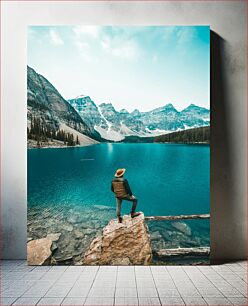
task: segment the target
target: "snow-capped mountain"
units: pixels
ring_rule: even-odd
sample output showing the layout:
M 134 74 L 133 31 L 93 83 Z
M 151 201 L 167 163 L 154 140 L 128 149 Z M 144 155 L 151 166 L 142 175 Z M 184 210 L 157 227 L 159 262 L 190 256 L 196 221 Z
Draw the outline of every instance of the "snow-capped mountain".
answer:
M 115 141 L 119 141 L 123 139 L 127 136 L 136 136 L 143 137 L 156 136 L 175 131 L 196 127 L 208 126 L 210 123 L 210 110 L 192 104 L 180 112 L 176 110 L 172 104 L 168 104 L 162 107 L 157 108 L 147 112 L 141 112 L 137 109 L 130 113 L 124 109 L 117 111 L 111 103 L 103 103 L 98 106 L 93 102 L 89 96 L 82 95 L 68 101 L 77 111 L 83 120 L 85 121 L 92 131 L 94 130 L 101 134 L 102 138 Z

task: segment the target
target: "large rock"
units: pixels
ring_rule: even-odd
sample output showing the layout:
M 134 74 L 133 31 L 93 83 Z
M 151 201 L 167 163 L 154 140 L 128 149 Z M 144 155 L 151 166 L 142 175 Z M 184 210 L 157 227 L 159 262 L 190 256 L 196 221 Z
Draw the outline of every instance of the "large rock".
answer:
M 57 233 L 55 234 L 48 234 L 47 237 L 30 241 L 27 245 L 27 260 L 29 265 L 43 265 L 50 264 L 51 260 L 52 252 L 52 244 L 58 240 L 61 234 L 62 233 Z
M 52 253 L 51 248 L 52 244 L 52 240 L 47 238 L 40 238 L 42 239 L 38 239 L 30 241 L 27 245 L 27 260 L 29 265 L 38 265 L 49 264 L 51 255 Z
M 150 241 L 150 237 L 147 226 L 144 219 L 144 213 L 133 219 L 129 216 L 125 215 L 123 218 L 123 223 L 119 223 L 116 219 L 111 220 L 107 226 L 102 230 L 102 235 L 94 239 L 86 252 L 82 263 L 86 265 L 147 265 L 151 263 L 152 257 L 152 251 Z
M 174 222 L 173 221 L 172 226 L 184 234 L 188 236 L 192 236 L 190 235 L 192 234 L 191 229 L 186 223 L 182 222 Z

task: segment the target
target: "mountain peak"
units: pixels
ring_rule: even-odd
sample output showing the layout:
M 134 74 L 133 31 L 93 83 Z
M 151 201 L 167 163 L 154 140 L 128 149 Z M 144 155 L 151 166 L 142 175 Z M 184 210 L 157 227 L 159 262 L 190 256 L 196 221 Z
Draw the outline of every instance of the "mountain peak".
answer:
M 186 108 L 200 108 L 200 107 L 192 103 Z
M 141 114 L 139 110 L 137 109 L 136 109 L 131 113 L 133 116 L 137 116 Z
M 162 106 L 162 109 L 168 111 L 173 111 L 177 112 L 177 111 L 173 104 L 171 103 L 166 104 L 163 108 Z
M 77 99 L 89 97 L 90 98 L 89 96 L 81 94 L 81 95 L 78 96 L 74 99 Z
M 173 104 L 171 103 L 169 103 L 165 105 L 164 108 L 169 109 L 171 109 L 176 110 Z
M 191 103 L 189 106 L 182 110 L 183 111 L 195 110 L 210 111 L 208 109 L 200 106 L 194 105 L 196 104 Z
M 74 105 L 83 106 L 90 105 L 94 107 L 96 107 L 95 102 L 91 100 L 90 96 L 81 94 L 82 95 L 80 95 L 73 99 L 69 99 L 68 101 L 71 105 L 76 106 Z
M 120 113 L 128 114 L 129 113 L 126 109 L 122 109 L 121 108 Z
M 111 111 L 109 110 L 116 112 L 116 111 L 113 105 L 111 104 L 113 103 L 102 103 L 99 105 L 100 109 L 103 109 L 107 111 Z
M 113 107 L 112 103 L 102 103 L 98 105 L 101 107 Z

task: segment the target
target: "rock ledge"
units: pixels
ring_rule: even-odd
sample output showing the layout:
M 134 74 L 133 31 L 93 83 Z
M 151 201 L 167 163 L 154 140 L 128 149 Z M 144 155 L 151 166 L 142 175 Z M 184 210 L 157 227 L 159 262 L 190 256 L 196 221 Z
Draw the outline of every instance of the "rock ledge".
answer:
M 150 265 L 152 258 L 152 251 L 150 241 L 150 237 L 147 226 L 144 219 L 144 215 L 142 212 L 141 215 L 132 219 L 130 216 L 124 215 L 122 223 L 118 223 L 117 219 L 112 219 L 106 227 L 102 230 L 102 235 L 95 238 L 86 252 L 83 259 L 82 264 L 87 265 Z

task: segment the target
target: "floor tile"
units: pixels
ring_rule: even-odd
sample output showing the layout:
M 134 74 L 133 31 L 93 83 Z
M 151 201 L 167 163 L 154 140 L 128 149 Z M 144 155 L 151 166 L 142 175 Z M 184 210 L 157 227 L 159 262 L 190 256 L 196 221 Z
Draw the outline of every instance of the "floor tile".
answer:
M 36 305 L 40 299 L 39 297 L 21 297 L 17 299 L 13 304 L 14 305 L 22 305 L 27 306 Z
M 46 306 L 50 305 L 49 306 L 53 305 L 57 306 L 61 304 L 63 300 L 63 298 L 42 298 L 38 303 L 37 305 L 42 305 Z
M 67 270 L 68 268 L 68 266 L 52 266 L 50 270 L 48 271 L 53 272 L 63 272 Z
M 176 289 L 176 287 L 173 281 L 159 280 L 155 280 L 155 286 L 158 288 L 174 289 Z
M 193 289 L 178 289 L 179 293 L 182 297 L 201 297 L 201 294 L 194 288 L 195 289 L 191 288 Z
M 116 288 L 115 295 L 115 297 L 137 297 L 137 291 L 136 287 L 127 288 L 123 287 L 119 287 L 121 288 Z
M 201 296 L 205 297 L 218 298 L 222 298 L 223 296 L 223 294 L 218 290 L 214 288 L 215 289 L 204 287 L 206 288 L 197 288 Z
M 61 305 L 69 305 L 67 306 L 71 305 L 69 306 L 76 305 L 83 306 L 85 302 L 86 298 L 65 298 L 62 303 Z
M 139 306 L 150 306 L 148 305 L 155 306 L 160 306 L 161 304 L 159 298 L 151 298 L 147 297 L 145 298 L 141 298 L 137 299 L 139 300 Z
M 157 288 L 157 290 L 160 298 L 161 297 L 169 297 L 173 298 L 176 297 L 180 297 L 180 295 L 177 289 L 173 289 L 161 288 Z
M 127 280 L 123 279 L 121 280 L 117 280 L 116 285 L 116 287 L 127 287 L 125 288 L 131 287 L 135 287 L 136 285 L 136 284 L 135 280 Z
M 115 287 L 115 281 L 111 281 L 113 280 L 109 281 L 96 281 L 93 283 L 92 288 L 97 288 L 106 287 L 104 288 L 109 287 Z
M 81 285 L 73 286 L 69 292 L 68 291 L 67 297 L 87 297 L 88 294 L 90 290 L 90 286 L 86 284 L 87 285 Z
M 243 297 L 242 293 L 237 290 L 231 286 L 223 288 L 222 288 L 218 286 L 219 291 L 226 297 Z
M 186 305 L 198 306 L 207 305 L 207 304 L 204 299 L 200 297 L 201 298 L 197 297 L 183 297 L 183 299 Z
M 69 286 L 65 284 L 61 285 L 56 284 L 54 285 L 49 289 L 45 295 L 45 297 L 54 297 L 52 298 L 59 297 L 65 297 L 67 295 L 71 288 L 71 285 Z
M 3 306 L 7 305 L 5 306 L 10 305 L 12 305 L 13 302 L 16 302 L 14 301 L 18 299 L 15 297 L 12 298 L 8 297 L 1 297 L 1 305 Z
M 101 272 L 110 272 L 114 273 L 112 272 L 117 272 L 118 268 L 117 266 L 100 266 L 98 271 Z
M 92 288 L 89 293 L 88 297 L 114 297 L 115 287 L 104 287 L 100 288 Z
M 16 290 L 18 289 L 10 289 L 12 288 L 5 290 L 1 293 L 2 298 L 3 297 L 17 297 L 17 298 L 23 295 L 24 293 L 27 289 L 23 290 L 25 289 Z
M 100 306 L 104 305 L 109 306 L 114 305 L 114 298 L 97 298 L 93 297 L 95 298 L 87 298 L 84 305 L 91 306 Z
M 82 272 L 85 268 L 85 266 L 69 266 L 67 270 L 65 271 L 70 272 Z
M 248 305 L 248 301 L 247 298 L 228 298 L 229 301 L 234 305 L 240 305 L 238 306 Z
M 127 305 L 133 306 L 138 305 L 138 298 L 128 298 L 120 297 L 116 297 L 115 299 L 115 303 L 114 305 L 124 306 Z
M 161 299 L 160 297 L 161 304 L 162 306 L 181 305 L 185 305 L 184 301 L 180 298 L 176 298 L 162 297 Z
M 123 272 L 121 271 L 126 272 L 134 272 L 135 271 L 135 267 L 133 266 L 118 266 L 117 269 L 118 273 Z
M 25 297 L 43 297 L 47 292 L 50 289 L 51 285 L 52 284 L 44 284 L 44 282 L 39 283 L 33 286 L 22 295 Z
M 148 288 L 144 287 L 139 287 L 137 288 L 138 292 L 138 297 L 158 297 L 158 293 L 155 287 Z
M 34 266 L 33 272 L 48 272 L 51 268 L 51 266 L 36 266 L 35 268 Z
M 155 287 L 155 283 L 154 283 L 153 279 L 145 279 L 139 278 L 137 279 L 136 280 L 137 286 L 140 287 L 144 288 L 145 287 L 152 288 L 150 287 Z
M 210 298 L 206 297 L 208 298 L 204 298 L 208 305 L 213 306 L 221 305 L 225 306 L 228 305 L 232 305 L 230 301 L 226 298 L 222 297 L 224 298 Z

